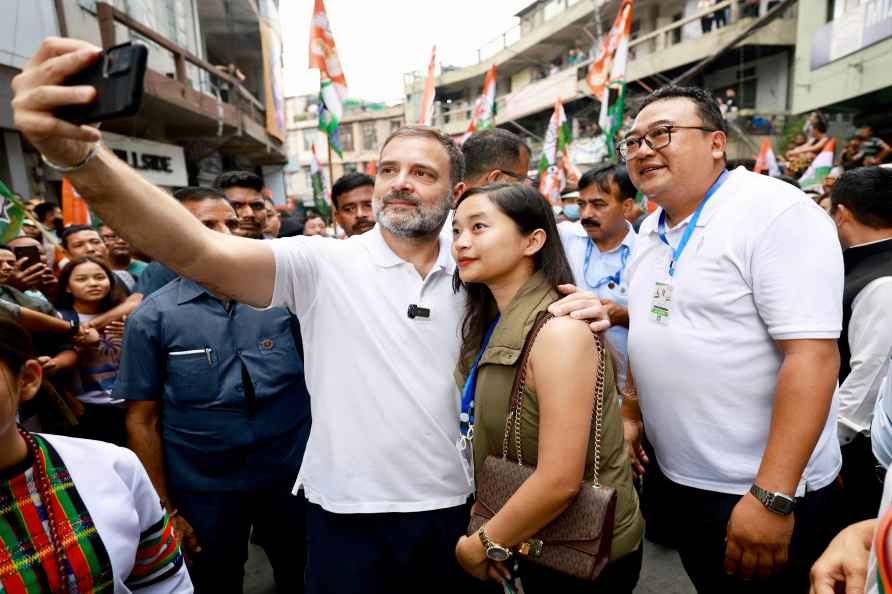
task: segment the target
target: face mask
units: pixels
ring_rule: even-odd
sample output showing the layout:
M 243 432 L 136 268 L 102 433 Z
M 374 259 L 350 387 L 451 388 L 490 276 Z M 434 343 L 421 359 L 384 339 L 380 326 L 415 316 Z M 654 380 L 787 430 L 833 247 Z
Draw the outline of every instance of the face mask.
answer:
M 569 220 L 576 221 L 579 219 L 580 213 L 578 204 L 568 204 L 563 206 L 563 213 Z
M 562 212 L 562 207 L 560 206 L 552 206 L 552 209 L 555 217 L 559 216 Z

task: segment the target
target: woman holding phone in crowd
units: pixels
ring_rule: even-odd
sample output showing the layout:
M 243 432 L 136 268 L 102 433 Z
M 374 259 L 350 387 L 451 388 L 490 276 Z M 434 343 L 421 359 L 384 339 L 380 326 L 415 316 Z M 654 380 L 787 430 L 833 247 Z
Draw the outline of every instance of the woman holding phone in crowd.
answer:
M 111 389 L 116 379 L 120 356 L 121 340 L 119 333 L 101 332 L 91 328 L 76 344 L 78 356 L 78 373 L 74 383 L 75 395 L 83 408 L 75 434 L 80 437 L 104 441 L 122 446 L 126 445 L 125 412 L 122 401 L 111 399 Z M 80 324 L 84 324 L 121 303 L 124 297 L 115 275 L 103 261 L 90 257 L 72 260 L 63 270 L 59 280 L 60 287 L 56 305 L 63 318 Z
M 519 575 L 527 594 L 587 592 L 631 593 L 637 582 L 642 560 L 642 519 L 624 444 L 615 379 L 609 362 L 600 373 L 597 344 L 586 322 L 565 317 L 548 320 L 536 337 L 529 355 L 520 425 L 523 463 L 536 467 L 532 474 L 478 533 L 459 539 L 455 555 L 466 571 L 481 579 L 500 580 L 508 575 L 508 567 L 488 558 L 486 541 L 509 551 L 539 532 L 572 504 L 584 480 L 593 480 L 595 432 L 592 421 L 596 381 L 603 381 L 603 426 L 601 436 L 599 474 L 600 484 L 616 489 L 617 499 L 610 561 L 594 584 L 519 560 Z M 473 367 L 477 367 L 473 409 L 473 458 L 477 479 L 487 455 L 501 456 L 519 355 L 538 318 L 558 299 L 557 285 L 572 283 L 573 277 L 561 245 L 554 218 L 547 201 L 535 189 L 515 184 L 495 184 L 467 191 L 458 201 L 453 222 L 453 255 L 457 263 L 456 288 L 465 288 L 468 297 L 463 328 L 461 359 L 455 377 L 461 389 Z M 515 460 L 514 439 L 508 450 L 508 459 Z

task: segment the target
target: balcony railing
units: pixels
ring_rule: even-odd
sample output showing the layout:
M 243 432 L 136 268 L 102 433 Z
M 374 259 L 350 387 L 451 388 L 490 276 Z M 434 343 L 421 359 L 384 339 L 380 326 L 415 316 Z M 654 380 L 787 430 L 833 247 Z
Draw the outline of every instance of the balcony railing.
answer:
M 173 58 L 174 72 L 167 76 L 180 83 L 185 87 L 197 90 L 235 108 L 260 125 L 265 125 L 265 109 L 263 104 L 242 85 L 240 81 L 228 72 L 211 64 L 172 42 L 115 7 L 104 2 L 97 2 L 96 8 L 103 48 L 108 48 L 118 44 L 116 24 L 121 24 L 132 32 L 169 52 Z M 199 80 L 192 80 L 189 76 L 187 64 L 197 68 L 200 73 Z
M 691 23 L 699 23 L 704 17 L 711 17 L 713 21 L 712 29 L 702 35 L 716 34 L 725 27 L 733 25 L 752 16 L 743 12 L 739 0 L 724 0 L 711 7 L 659 29 L 634 38 L 630 41 L 630 60 L 635 60 L 635 54 L 639 52 L 644 55 L 675 45 L 689 41 L 684 35 L 683 29 Z M 503 114 L 507 113 L 508 102 L 513 94 L 522 93 L 531 85 L 548 86 L 547 80 L 557 84 L 559 78 L 566 77 L 570 69 L 576 70 L 576 77 L 580 80 L 584 79 L 590 64 L 598 57 L 590 53 L 573 61 L 565 60 L 562 68 L 554 69 L 543 77 L 538 78 L 521 88 L 497 97 L 497 113 Z M 470 122 L 474 103 L 462 100 L 450 104 L 438 103 L 434 119 L 435 126 L 443 126 L 451 123 L 453 127 L 459 122 Z M 786 11 L 782 18 L 790 19 L 795 17 L 795 8 Z M 553 103 L 556 96 L 543 97 L 543 103 L 547 105 Z M 583 91 L 578 91 L 577 96 L 559 95 L 565 101 L 575 99 Z M 725 23 L 721 28 L 715 25 L 720 19 Z

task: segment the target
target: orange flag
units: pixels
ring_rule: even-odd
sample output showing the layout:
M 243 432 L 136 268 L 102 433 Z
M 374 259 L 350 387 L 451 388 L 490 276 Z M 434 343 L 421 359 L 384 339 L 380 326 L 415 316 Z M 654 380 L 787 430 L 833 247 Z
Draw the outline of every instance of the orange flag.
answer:
M 632 24 L 632 0 L 623 0 L 614 24 L 604 39 L 597 58 L 590 66 L 586 80 L 592 95 L 602 103 L 606 103 L 607 97 L 606 92 L 607 86 L 612 82 L 624 79 L 628 55 L 628 46 L 630 41 Z
M 62 201 L 63 221 L 66 226 L 76 224 L 91 224 L 91 219 L 89 209 L 86 203 L 67 178 L 63 177 L 62 188 Z
M 433 113 L 435 93 L 435 75 L 434 77 L 436 54 L 436 46 L 433 47 L 423 93 L 420 104 L 419 125 L 431 126 L 433 121 Z

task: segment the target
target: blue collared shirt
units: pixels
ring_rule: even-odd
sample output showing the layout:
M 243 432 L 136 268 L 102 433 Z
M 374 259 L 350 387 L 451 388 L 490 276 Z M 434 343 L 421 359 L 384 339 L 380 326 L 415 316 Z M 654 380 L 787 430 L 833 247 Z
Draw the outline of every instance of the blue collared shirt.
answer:
M 146 298 L 127 322 L 117 383 L 113 390 L 113 396 L 130 400 L 162 400 L 162 432 L 168 482 L 177 488 L 195 490 L 244 490 L 280 482 L 290 483 L 299 470 L 310 429 L 309 397 L 304 380 L 299 321 L 283 307 L 260 311 L 234 301 L 227 310 L 222 302 L 194 281 L 179 278 Z
M 631 224 L 627 224 L 628 231 L 620 245 L 613 249 L 602 253 L 592 241 L 580 222 L 562 223 L 558 226 L 562 243 L 574 276 L 576 286 L 583 290 L 590 291 L 598 295 L 602 299 L 608 299 L 622 307 L 628 307 L 628 278 L 627 271 L 637 236 Z M 618 357 L 617 364 L 617 383 L 621 388 L 626 382 L 628 329 L 620 326 L 612 326 L 606 333 L 607 338 Z M 623 251 L 627 251 L 625 268 L 620 275 L 620 283 L 609 282 L 596 287 L 599 280 L 615 275 L 622 268 L 623 258 Z M 585 257 L 590 244 L 592 250 L 588 270 L 585 269 Z

